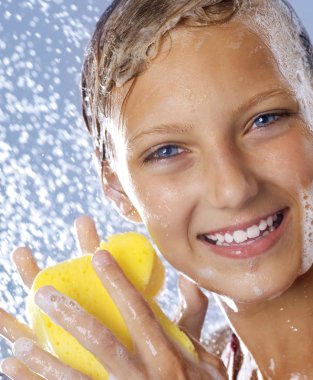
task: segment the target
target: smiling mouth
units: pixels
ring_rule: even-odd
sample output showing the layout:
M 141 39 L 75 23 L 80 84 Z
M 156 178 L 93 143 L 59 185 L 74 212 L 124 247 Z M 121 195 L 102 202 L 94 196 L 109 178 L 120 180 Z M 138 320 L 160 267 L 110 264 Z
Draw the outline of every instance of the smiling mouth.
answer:
M 269 235 L 276 231 L 283 222 L 285 210 L 281 210 L 263 219 L 260 219 L 257 223 L 253 224 L 248 227 L 244 229 L 218 231 L 213 234 L 205 234 L 199 235 L 199 239 L 214 246 L 227 247 L 241 246 L 252 243 L 261 238 Z

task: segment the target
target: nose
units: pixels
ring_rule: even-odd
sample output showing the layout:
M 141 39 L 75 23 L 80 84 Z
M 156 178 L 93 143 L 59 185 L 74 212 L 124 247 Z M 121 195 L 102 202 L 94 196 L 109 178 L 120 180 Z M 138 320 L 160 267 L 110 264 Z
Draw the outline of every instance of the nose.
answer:
M 222 209 L 230 208 L 233 209 L 238 209 L 244 207 L 258 192 L 258 182 L 255 174 L 251 171 L 249 162 L 245 157 L 233 148 L 225 149 L 215 156 L 214 162 L 210 166 L 211 174 L 209 183 L 211 196 L 210 202 L 214 207 Z

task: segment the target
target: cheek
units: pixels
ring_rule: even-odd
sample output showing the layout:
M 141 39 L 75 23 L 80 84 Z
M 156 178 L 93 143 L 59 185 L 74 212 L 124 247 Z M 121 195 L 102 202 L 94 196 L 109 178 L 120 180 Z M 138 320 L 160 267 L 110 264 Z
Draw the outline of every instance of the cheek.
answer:
M 196 189 L 191 189 L 192 185 L 189 180 L 189 185 L 185 180 L 177 178 L 165 178 L 149 177 L 149 181 L 145 178 L 137 177 L 132 177 L 136 183 L 136 188 L 135 192 L 141 217 L 152 238 L 164 256 L 173 264 L 178 257 L 174 253 L 179 251 L 183 257 L 187 260 L 189 259 L 189 250 L 188 233 L 190 226 L 190 219 L 198 194 Z
M 139 204 L 140 212 L 147 227 L 159 230 L 170 230 L 175 229 L 175 226 L 179 225 L 178 221 L 182 222 L 185 216 L 188 212 L 188 206 L 184 200 L 186 199 L 186 191 L 179 191 L 179 184 L 172 185 L 164 183 L 160 184 L 158 180 L 151 178 L 147 181 L 137 181 L 136 192 L 136 196 Z
M 263 157 L 262 171 L 267 178 L 274 182 L 280 187 L 289 191 L 293 192 L 298 201 L 299 193 L 304 188 L 308 188 L 311 184 L 313 180 L 313 142 L 312 137 L 306 136 L 296 128 L 284 137 L 269 144 L 263 151 L 267 152 L 266 157 Z
M 299 167 L 299 172 L 301 183 L 305 188 L 311 187 L 313 179 L 313 139 L 311 133 L 305 140 L 303 144 L 303 148 L 302 152 L 299 152 L 299 158 L 298 156 L 299 163 L 300 169 Z M 302 158 L 302 167 L 301 164 L 301 156 Z
M 278 163 L 276 170 L 275 180 L 279 187 L 290 192 L 294 199 L 297 207 L 296 211 L 299 216 L 299 236 L 302 236 L 297 246 L 301 246 L 302 258 L 301 269 L 300 274 L 303 274 L 309 270 L 313 263 L 313 172 L 313 147 L 312 136 L 308 134 L 300 134 L 294 133 L 286 140 L 284 144 L 280 144 L 280 148 L 277 147 L 273 162 Z

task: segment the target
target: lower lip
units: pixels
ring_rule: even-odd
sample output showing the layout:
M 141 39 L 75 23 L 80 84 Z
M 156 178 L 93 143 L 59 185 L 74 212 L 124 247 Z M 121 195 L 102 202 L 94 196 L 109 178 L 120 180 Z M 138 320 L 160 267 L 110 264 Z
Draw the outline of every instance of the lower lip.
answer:
M 211 244 L 203 240 L 201 240 L 205 245 L 210 247 L 210 250 L 217 254 L 230 258 L 237 259 L 243 259 L 256 257 L 266 253 L 277 243 L 285 232 L 286 229 L 289 222 L 289 213 L 286 209 L 282 222 L 278 228 L 264 237 L 262 236 L 246 243 L 233 245 L 229 246 L 219 246 Z

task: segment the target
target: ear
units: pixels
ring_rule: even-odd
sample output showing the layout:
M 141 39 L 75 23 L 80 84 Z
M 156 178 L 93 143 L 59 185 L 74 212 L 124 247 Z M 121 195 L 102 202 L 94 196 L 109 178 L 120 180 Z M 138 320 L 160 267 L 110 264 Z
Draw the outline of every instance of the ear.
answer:
M 103 160 L 102 165 L 101 176 L 103 189 L 106 196 L 110 199 L 120 215 L 129 221 L 137 223 L 141 222 L 140 216 L 125 192 L 121 184 L 115 171 L 111 167 L 108 160 Z

